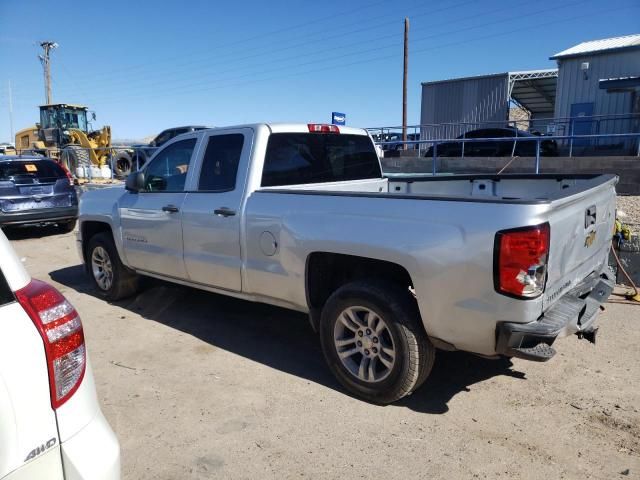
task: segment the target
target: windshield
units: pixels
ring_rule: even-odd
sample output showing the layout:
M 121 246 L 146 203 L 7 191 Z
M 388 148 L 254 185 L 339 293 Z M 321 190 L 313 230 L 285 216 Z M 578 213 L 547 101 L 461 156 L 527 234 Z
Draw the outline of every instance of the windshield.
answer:
M 41 110 L 41 125 L 43 129 L 54 128 L 68 129 L 70 128 L 77 129 L 87 132 L 87 113 L 84 109 L 76 108 L 63 108 L 56 106 L 43 108 Z

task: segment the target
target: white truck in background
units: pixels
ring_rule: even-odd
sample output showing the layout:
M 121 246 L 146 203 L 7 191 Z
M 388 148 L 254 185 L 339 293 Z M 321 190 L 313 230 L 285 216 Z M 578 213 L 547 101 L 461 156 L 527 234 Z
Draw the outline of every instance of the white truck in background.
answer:
M 269 303 L 309 313 L 331 371 L 350 392 L 371 402 L 390 403 L 414 391 L 429 376 L 437 349 L 462 350 L 486 356 L 503 355 L 544 362 L 553 356 L 555 338 L 571 334 L 595 340 L 597 309 L 614 288 L 607 261 L 615 215 L 615 175 L 480 175 L 388 178 L 383 175 L 371 137 L 362 129 L 315 124 L 257 124 L 204 130 L 176 137 L 159 149 L 141 171 L 129 175 L 125 187 L 86 192 L 80 201 L 79 251 L 98 293 L 112 301 L 136 293 L 141 274 L 252 301 Z

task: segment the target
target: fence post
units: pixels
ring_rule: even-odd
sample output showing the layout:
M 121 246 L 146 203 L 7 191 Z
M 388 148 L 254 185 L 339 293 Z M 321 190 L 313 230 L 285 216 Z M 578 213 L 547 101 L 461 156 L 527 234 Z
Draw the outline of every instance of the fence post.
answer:
M 461 159 L 464 159 L 465 153 L 465 146 L 466 142 L 463 141 L 462 143 Z M 463 133 L 463 140 L 466 138 L 466 129 Z
M 437 152 L 437 148 L 438 142 L 434 142 L 433 150 L 432 167 L 432 175 L 435 176 L 436 174 L 436 166 Z
M 87 151 L 89 154 L 88 171 L 88 176 L 90 183 L 92 180 L 92 169 L 93 165 L 91 159 L 90 153 L 87 148 Z
M 535 173 L 539 175 L 540 165 L 540 138 L 536 139 L 536 154 L 535 169 Z
M 574 121 L 573 117 L 570 121 L 570 143 L 569 158 L 572 158 L 573 145 L 574 125 Z

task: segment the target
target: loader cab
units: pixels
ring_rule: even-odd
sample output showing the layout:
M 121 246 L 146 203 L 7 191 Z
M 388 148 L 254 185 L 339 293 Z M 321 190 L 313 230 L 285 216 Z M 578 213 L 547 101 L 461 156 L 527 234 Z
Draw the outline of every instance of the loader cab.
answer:
M 58 104 L 40 106 L 40 125 L 42 129 L 53 129 L 55 128 L 64 130 L 69 129 L 77 129 L 86 133 L 88 132 L 87 115 L 87 107 L 78 105 Z

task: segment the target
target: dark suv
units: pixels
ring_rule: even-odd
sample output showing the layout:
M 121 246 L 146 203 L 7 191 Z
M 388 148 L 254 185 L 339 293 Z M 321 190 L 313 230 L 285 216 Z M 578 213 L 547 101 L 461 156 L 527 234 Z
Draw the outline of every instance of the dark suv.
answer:
M 0 227 L 11 225 L 54 223 L 64 232 L 69 232 L 74 229 L 78 213 L 78 197 L 71 176 L 63 167 L 53 160 L 44 157 L 28 156 L 0 156 Z
M 183 126 L 181 127 L 175 127 L 163 130 L 147 145 L 133 145 L 135 152 L 133 157 L 134 169 L 136 165 L 140 168 L 152 156 L 156 149 L 175 137 L 182 134 L 204 129 L 211 128 L 204 126 Z

